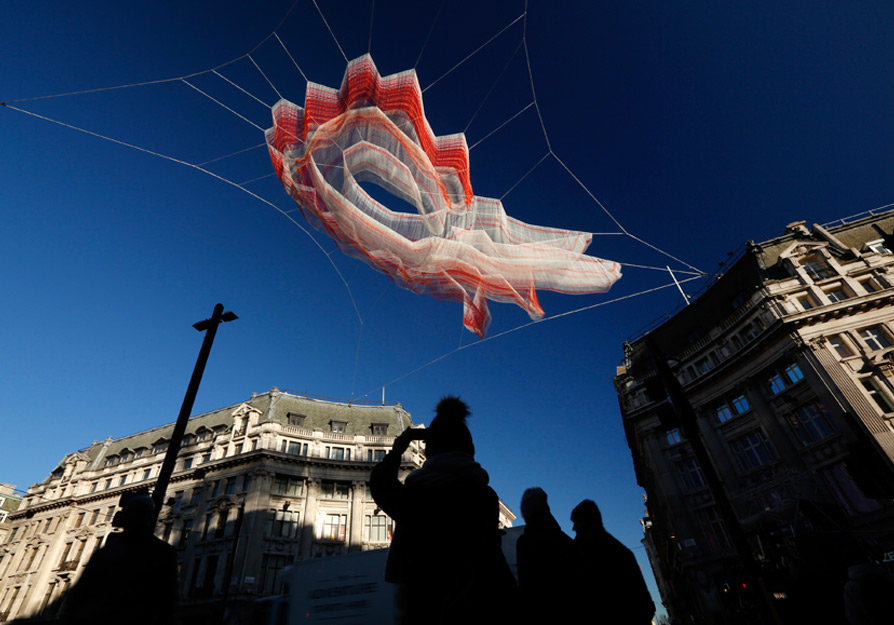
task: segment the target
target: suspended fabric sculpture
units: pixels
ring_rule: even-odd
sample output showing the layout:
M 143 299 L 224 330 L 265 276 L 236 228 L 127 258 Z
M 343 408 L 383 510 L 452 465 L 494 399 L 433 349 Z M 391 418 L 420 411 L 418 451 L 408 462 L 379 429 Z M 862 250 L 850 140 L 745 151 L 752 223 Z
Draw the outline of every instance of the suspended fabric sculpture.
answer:
M 535 320 L 545 315 L 538 301 L 537 288 L 570 294 L 606 292 L 621 275 L 618 263 L 584 255 L 592 234 L 527 224 L 507 216 L 500 200 L 473 195 L 469 174 L 469 150 L 463 134 L 436 137 L 424 116 L 421 89 L 414 70 L 382 77 L 368 54 L 349 62 L 340 90 L 308 82 L 304 108 L 282 99 L 273 108 L 273 127 L 266 131 L 266 140 L 275 172 L 308 221 L 319 231 L 327 233 L 345 254 L 363 260 L 402 287 L 417 293 L 427 292 L 437 298 L 464 302 L 464 326 L 483 338 L 491 319 L 487 299 L 518 304 Z M 418 214 L 394 211 L 377 201 L 362 188 L 360 182 L 371 182 L 416 207 Z

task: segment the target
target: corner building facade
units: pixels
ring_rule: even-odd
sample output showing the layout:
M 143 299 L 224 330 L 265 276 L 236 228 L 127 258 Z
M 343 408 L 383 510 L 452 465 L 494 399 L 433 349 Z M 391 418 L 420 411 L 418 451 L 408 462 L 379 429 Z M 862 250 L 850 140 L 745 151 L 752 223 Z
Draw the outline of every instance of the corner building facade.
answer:
M 346 404 L 303 397 L 274 389 L 245 402 L 191 418 L 159 518 L 156 535 L 178 548 L 183 616 L 197 622 L 215 619 L 226 590 L 230 612 L 244 608 L 255 598 L 281 593 L 283 569 L 297 560 L 389 546 L 394 523 L 373 502 L 368 485 L 371 470 L 390 448 L 395 437 L 412 424 L 411 415 L 398 404 L 387 406 Z M 128 436 L 93 443 L 90 447 L 67 455 L 44 481 L 29 488 L 20 509 L 9 516 L 12 528 L 8 542 L 0 547 L 0 621 L 57 613 L 67 590 L 76 580 L 90 556 L 113 530 L 112 521 L 122 493 L 154 487 L 173 429 L 172 424 Z M 416 441 L 402 458 L 401 479 L 424 463 L 421 445 Z M 510 527 L 515 516 L 501 504 L 501 523 Z
M 648 495 L 644 542 L 669 613 L 683 622 L 740 623 L 755 613 L 742 587 L 745 577 L 728 528 L 692 444 L 698 436 L 722 485 L 782 623 L 844 622 L 842 594 L 849 566 L 867 561 L 894 563 L 894 216 L 886 211 L 808 229 L 803 221 L 787 226 L 785 235 L 760 243 L 749 242 L 744 251 L 700 297 L 645 336 L 625 344 L 625 358 L 614 379 L 637 477 Z M 695 426 L 686 427 L 679 407 L 668 401 L 669 380 L 661 376 L 655 362 L 666 359 L 681 393 L 695 413 Z

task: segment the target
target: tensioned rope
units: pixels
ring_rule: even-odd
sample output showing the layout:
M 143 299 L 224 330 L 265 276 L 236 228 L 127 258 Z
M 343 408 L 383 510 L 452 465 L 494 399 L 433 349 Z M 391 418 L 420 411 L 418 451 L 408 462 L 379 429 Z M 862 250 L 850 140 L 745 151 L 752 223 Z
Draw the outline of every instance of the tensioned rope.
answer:
M 613 303 L 676 286 L 672 283 L 603 301 L 580 308 L 535 320 L 483 338 L 476 342 L 462 345 L 440 356 L 435 358 L 416 368 L 375 388 L 364 394 L 356 398 L 361 399 L 379 391 L 383 388 L 396 383 L 458 352 L 507 335 L 531 326 L 574 314 L 604 306 Z M 701 276 L 696 276 L 680 280 L 682 284 L 702 278 Z
M 309 231 L 285 211 L 277 206 L 272 202 L 262 197 L 237 183 L 196 164 L 151 150 L 92 131 L 17 107 L 7 104 L 3 106 L 30 116 L 80 132 L 172 162 L 192 168 L 239 189 L 255 199 L 272 207 L 303 231 L 326 256 L 344 284 L 346 288 L 359 320 L 362 324 L 363 320 L 347 281 L 337 266 L 323 247 Z

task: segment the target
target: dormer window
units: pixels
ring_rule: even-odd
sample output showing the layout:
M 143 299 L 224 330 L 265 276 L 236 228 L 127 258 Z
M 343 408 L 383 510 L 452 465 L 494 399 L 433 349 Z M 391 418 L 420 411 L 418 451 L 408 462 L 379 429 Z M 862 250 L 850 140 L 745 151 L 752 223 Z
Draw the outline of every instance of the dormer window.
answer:
M 212 434 L 210 430 L 203 428 L 197 432 L 196 436 L 196 440 L 199 442 L 207 441 L 211 438 Z
M 295 426 L 303 426 L 306 415 L 290 412 L 287 415 L 287 424 Z
M 347 422 L 343 421 L 331 421 L 331 431 L 334 433 L 345 433 L 346 429 Z
M 892 251 L 885 246 L 883 238 L 878 240 L 872 241 L 866 243 L 867 247 L 872 251 L 879 254 L 892 254 Z
M 374 423 L 371 425 L 372 435 L 377 436 L 387 436 L 388 424 L 382 423 Z
M 119 463 L 124 463 L 129 462 L 132 458 L 132 454 L 128 451 L 124 451 L 126 452 L 122 452 L 120 456 Z
M 154 444 L 152 450 L 153 454 L 158 454 L 166 451 L 169 445 L 169 440 L 161 439 Z
M 106 458 L 104 466 L 107 467 L 113 466 L 116 464 L 118 460 L 117 456 L 112 455 Z
M 813 280 L 820 280 L 834 276 L 835 272 L 830 268 L 826 260 L 820 255 L 804 256 L 799 262 L 800 265 Z

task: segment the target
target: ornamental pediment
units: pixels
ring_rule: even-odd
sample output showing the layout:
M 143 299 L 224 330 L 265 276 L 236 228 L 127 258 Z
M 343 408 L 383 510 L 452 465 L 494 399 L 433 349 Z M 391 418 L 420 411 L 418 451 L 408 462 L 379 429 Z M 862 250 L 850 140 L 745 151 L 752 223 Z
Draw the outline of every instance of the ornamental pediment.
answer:
M 808 255 L 822 249 L 828 247 L 828 243 L 820 242 L 811 242 L 802 241 L 794 243 L 780 253 L 780 258 L 796 258 Z

